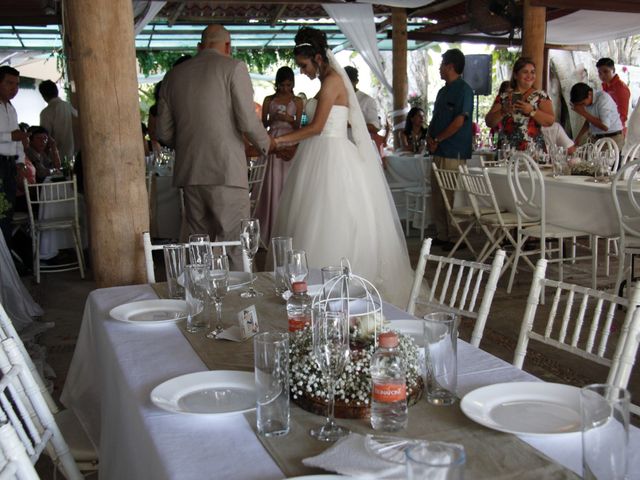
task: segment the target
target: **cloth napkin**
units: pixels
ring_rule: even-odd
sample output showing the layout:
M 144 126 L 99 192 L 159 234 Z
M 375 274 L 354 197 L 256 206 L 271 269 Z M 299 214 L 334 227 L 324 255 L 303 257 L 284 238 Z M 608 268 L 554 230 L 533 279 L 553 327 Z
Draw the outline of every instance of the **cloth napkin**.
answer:
M 406 479 L 406 469 L 405 465 L 389 462 L 369 452 L 365 444 L 366 436 L 354 433 L 350 435 L 340 440 L 336 444 L 319 455 L 303 459 L 303 464 L 310 467 L 315 467 L 364 480 L 369 479 Z

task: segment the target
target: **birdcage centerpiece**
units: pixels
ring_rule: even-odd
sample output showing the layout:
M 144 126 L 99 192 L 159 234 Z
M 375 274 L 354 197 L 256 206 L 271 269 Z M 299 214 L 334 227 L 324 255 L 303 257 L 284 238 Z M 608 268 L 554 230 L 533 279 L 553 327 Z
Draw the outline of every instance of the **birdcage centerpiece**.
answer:
M 335 416 L 339 418 L 366 418 L 370 416 L 371 393 L 370 360 L 377 347 L 377 337 L 383 330 L 382 300 L 376 287 L 366 279 L 353 273 L 347 259 L 341 261 L 342 274 L 325 282 L 320 292 L 314 297 L 312 305 L 312 326 L 294 333 L 291 338 L 290 351 L 291 399 L 304 409 L 323 416 L 327 409 L 329 385 L 326 372 L 321 370 L 314 351 L 316 347 L 313 330 L 313 322 L 318 322 L 324 312 L 343 314 L 348 324 L 348 359 L 331 380 L 335 397 Z M 420 373 L 417 347 L 410 336 L 400 335 L 399 351 L 405 366 L 409 405 L 417 402 L 422 395 L 423 383 Z

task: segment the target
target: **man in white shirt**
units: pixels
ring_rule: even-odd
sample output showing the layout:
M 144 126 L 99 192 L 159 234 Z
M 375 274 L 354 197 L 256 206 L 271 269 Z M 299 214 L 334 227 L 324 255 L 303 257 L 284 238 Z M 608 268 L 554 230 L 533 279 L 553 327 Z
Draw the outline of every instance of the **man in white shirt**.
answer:
M 381 127 L 377 112 L 377 106 L 375 100 L 370 96 L 365 93 L 358 90 L 357 85 L 359 79 L 358 74 L 358 70 L 354 67 L 346 65 L 345 70 L 351 81 L 363 114 L 368 131 L 372 134 L 377 133 Z
M 24 169 L 24 147 L 22 142 L 27 140 L 27 134 L 19 129 L 16 110 L 10 102 L 16 95 L 19 89 L 19 71 L 9 66 L 0 66 L 0 193 L 3 193 L 9 203 L 10 208 L 0 220 L 0 228 L 8 245 L 11 238 L 11 224 L 15 202 L 17 168 Z
M 70 158 L 75 154 L 75 148 L 72 123 L 72 118 L 77 116 L 77 111 L 67 102 L 58 97 L 58 89 L 55 83 L 49 80 L 45 80 L 39 86 L 39 90 L 43 98 L 49 104 L 40 112 L 40 126 L 44 128 L 48 131 L 50 136 L 54 138 L 61 158 L 65 157 Z
M 595 91 L 588 85 L 584 83 L 577 83 L 572 88 L 570 94 L 570 100 L 574 111 L 578 114 L 585 118 L 585 123 L 576 137 L 574 142 L 579 143 L 583 135 L 588 131 L 595 140 L 605 137 L 609 137 L 616 142 L 621 150 L 624 144 L 623 127 L 618 111 L 617 105 L 609 94 L 603 91 Z
M 564 147 L 569 154 L 575 153 L 576 147 L 574 143 L 559 123 L 555 122 L 550 126 L 541 128 L 547 148 L 547 152 L 552 147 Z

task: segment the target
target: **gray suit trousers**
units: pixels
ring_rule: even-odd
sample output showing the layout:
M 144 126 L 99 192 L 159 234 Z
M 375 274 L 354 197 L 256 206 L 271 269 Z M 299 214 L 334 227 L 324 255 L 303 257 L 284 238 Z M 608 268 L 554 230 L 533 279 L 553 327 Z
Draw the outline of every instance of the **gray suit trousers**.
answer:
M 185 219 L 187 234 L 207 233 L 212 241 L 238 241 L 240 237 L 240 227 L 241 219 L 248 218 L 250 214 L 250 205 L 249 194 L 246 188 L 239 187 L 204 185 L 183 186 L 185 207 Z M 227 250 L 229 256 L 230 270 L 243 271 L 242 252 L 240 247 L 235 247 Z

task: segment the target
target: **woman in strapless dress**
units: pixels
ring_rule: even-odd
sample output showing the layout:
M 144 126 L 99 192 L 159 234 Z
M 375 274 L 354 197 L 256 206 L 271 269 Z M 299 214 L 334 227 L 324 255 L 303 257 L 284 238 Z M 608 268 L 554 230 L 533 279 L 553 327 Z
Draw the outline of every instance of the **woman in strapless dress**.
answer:
M 307 126 L 275 139 L 277 146 L 299 143 L 281 198 L 272 235 L 293 237 L 294 248 L 306 250 L 309 266 L 318 268 L 338 264 L 343 256 L 349 259 L 353 272 L 366 278 L 375 284 L 384 300 L 404 308 L 409 297 L 413 276 L 404 237 L 393 201 L 378 157 L 367 130 L 356 96 L 345 72 L 338 64 L 328 48 L 325 33 L 312 28 L 302 28 L 296 36 L 295 60 L 301 72 L 312 79 L 319 78 L 322 84 L 318 95 L 307 103 L 306 113 L 310 121 Z M 348 140 L 347 125 L 351 125 L 354 142 Z

